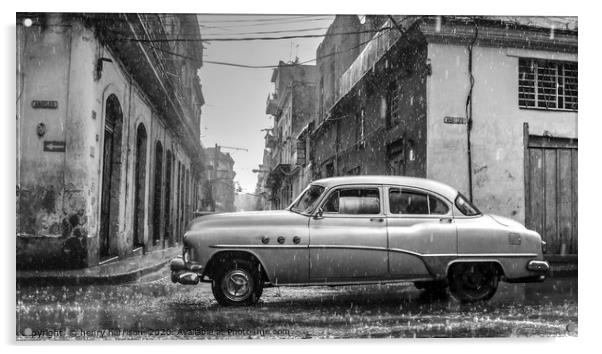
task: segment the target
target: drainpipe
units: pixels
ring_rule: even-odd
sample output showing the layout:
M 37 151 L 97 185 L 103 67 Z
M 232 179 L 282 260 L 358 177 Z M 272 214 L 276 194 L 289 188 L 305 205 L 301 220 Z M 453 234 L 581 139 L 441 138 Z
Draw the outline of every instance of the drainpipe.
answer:
M 472 203 L 473 199 L 473 192 L 472 169 L 472 161 L 471 138 L 471 133 L 473 120 L 472 117 L 473 110 L 472 97 L 474 84 L 475 82 L 472 69 L 473 63 L 473 47 L 477 39 L 478 33 L 478 27 L 475 22 L 474 27 L 474 36 L 471 42 L 468 46 L 468 69 L 470 82 L 470 86 L 469 91 L 466 102 L 467 131 L 467 150 L 468 184 L 468 189 L 469 199 Z

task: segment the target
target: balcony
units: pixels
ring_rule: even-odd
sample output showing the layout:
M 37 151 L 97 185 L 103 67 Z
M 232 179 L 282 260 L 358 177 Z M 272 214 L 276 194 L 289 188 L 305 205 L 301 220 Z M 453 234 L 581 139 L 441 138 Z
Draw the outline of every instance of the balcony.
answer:
M 268 96 L 266 104 L 266 114 L 269 114 L 274 116 L 278 116 L 280 111 L 279 108 L 279 103 L 278 98 L 276 94 L 272 94 Z

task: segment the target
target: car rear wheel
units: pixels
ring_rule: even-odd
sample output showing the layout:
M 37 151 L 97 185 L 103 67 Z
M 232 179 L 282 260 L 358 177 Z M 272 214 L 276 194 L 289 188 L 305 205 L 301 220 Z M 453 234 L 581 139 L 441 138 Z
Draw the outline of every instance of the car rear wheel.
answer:
M 499 275 L 497 267 L 491 263 L 457 263 L 452 266 L 449 272 L 450 293 L 453 297 L 462 302 L 474 302 L 488 300 L 494 295 L 497 289 L 499 281 Z
M 251 262 L 244 260 L 235 260 L 225 263 L 215 271 L 212 282 L 212 292 L 217 302 L 222 306 L 251 305 L 257 302 L 261 295 L 263 290 L 263 282 L 257 267 L 253 267 Z

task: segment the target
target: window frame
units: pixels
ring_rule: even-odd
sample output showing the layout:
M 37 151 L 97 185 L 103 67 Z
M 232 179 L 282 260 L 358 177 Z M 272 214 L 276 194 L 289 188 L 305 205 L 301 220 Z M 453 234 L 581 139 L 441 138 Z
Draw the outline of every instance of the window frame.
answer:
M 382 185 L 374 184 L 362 184 L 360 185 L 351 184 L 347 185 L 340 185 L 330 188 L 322 198 L 317 209 L 321 209 L 323 212 L 322 217 L 332 217 L 345 218 L 352 217 L 357 218 L 368 217 L 383 216 L 386 214 L 384 213 L 385 207 L 383 197 L 383 189 Z M 324 206 L 329 200 L 333 193 L 334 193 L 339 191 L 343 189 L 374 189 L 378 190 L 379 196 L 379 214 L 343 214 L 339 212 L 336 213 L 332 212 L 328 212 L 324 210 Z
M 517 65 L 517 104 L 519 109 L 534 110 L 572 112 L 578 112 L 578 62 L 567 60 L 556 60 L 526 57 L 519 57 Z M 556 86 L 555 100 L 554 98 L 555 107 L 539 107 L 539 101 L 539 90 L 550 89 L 539 85 L 539 70 L 540 64 L 553 64 L 555 67 L 555 73 L 554 78 Z M 565 73 L 567 65 L 575 65 L 575 95 L 570 97 L 574 97 L 576 101 L 574 104 L 576 108 L 567 108 L 567 102 L 566 85 L 567 74 Z M 521 83 L 529 80 L 522 79 L 523 70 L 521 72 L 522 61 L 527 61 L 534 69 L 528 73 L 533 74 L 533 86 L 527 86 Z M 533 99 L 528 100 L 533 102 L 533 106 L 529 106 L 521 103 L 527 100 L 523 95 L 533 95 Z M 520 90 L 522 86 L 527 87 L 534 92 L 524 92 Z M 560 89 L 557 83 L 562 82 L 562 86 Z M 558 74 L 561 67 L 562 75 Z M 541 96 L 550 96 L 543 93 Z M 562 99 L 562 107 L 559 106 Z
M 454 217 L 453 210 L 454 205 L 449 199 L 435 192 L 428 190 L 416 187 L 405 186 L 391 185 L 387 185 L 382 194 L 386 195 L 386 213 L 387 217 L 408 218 L 430 218 L 437 219 L 449 217 Z M 440 200 L 445 203 L 448 209 L 447 214 L 430 214 L 430 206 L 429 209 L 429 214 L 404 214 L 392 213 L 390 209 L 390 200 L 389 196 L 392 189 L 399 190 L 403 193 L 404 189 L 405 190 L 417 193 L 422 193 L 427 195 L 427 203 L 431 204 L 428 200 L 428 196 L 432 196 Z

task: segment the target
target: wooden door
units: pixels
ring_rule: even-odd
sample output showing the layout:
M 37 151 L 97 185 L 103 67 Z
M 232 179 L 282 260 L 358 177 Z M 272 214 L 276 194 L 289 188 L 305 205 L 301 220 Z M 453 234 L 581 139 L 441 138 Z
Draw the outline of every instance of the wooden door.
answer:
M 103 258 L 110 256 L 109 231 L 110 233 L 110 221 L 111 191 L 112 159 L 113 131 L 112 126 L 107 125 L 104 136 L 103 157 L 102 182 L 101 197 L 101 212 L 99 237 L 100 257 Z
M 578 213 L 577 174 L 578 159 L 577 139 L 556 138 L 535 136 L 529 136 L 525 168 L 526 186 L 527 190 L 526 201 L 526 227 L 535 230 L 542 235 L 543 240 L 547 242 L 548 249 L 547 253 L 563 255 L 577 254 L 577 241 L 578 230 L 577 217 Z

